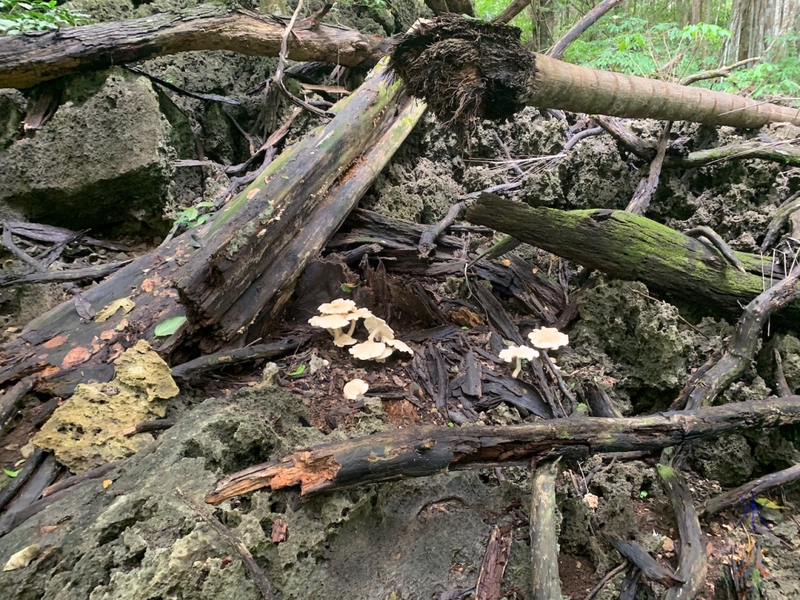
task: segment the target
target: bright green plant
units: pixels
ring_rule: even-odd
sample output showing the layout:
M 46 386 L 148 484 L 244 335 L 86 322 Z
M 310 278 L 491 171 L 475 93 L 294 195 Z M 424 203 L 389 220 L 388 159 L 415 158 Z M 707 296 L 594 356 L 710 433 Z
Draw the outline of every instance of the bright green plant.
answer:
M 200 209 L 214 207 L 214 202 L 199 202 L 197 205 L 189 207 L 180 212 L 174 224 L 182 225 L 185 224 L 190 228 L 201 225 L 207 221 L 211 217 L 211 213 L 201 213 Z
M 89 23 L 90 17 L 82 13 L 58 6 L 56 0 L 34 0 L 25 2 L 18 0 L 0 0 L 0 34 L 11 35 L 18 34 L 28 31 L 54 30 L 64 26 L 72 26 Z

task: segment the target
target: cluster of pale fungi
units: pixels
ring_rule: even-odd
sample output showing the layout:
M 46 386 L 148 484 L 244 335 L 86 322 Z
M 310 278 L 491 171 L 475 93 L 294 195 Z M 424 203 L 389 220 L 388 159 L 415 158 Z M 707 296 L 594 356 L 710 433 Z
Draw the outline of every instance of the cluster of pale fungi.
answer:
M 333 336 L 335 345 L 339 347 L 352 346 L 348 351 L 356 358 L 362 360 L 374 360 L 382 363 L 396 350 L 413 355 L 413 350 L 402 341 L 395 339 L 393 330 L 388 326 L 384 320 L 374 315 L 366 308 L 357 308 L 355 302 L 345 299 L 337 299 L 332 302 L 320 305 L 318 309 L 321 314 L 312 318 L 308 321 L 312 326 L 324 328 Z M 364 319 L 364 323 L 369 335 L 366 341 L 359 343 L 353 336 L 359 319 Z M 347 332 L 342 331 L 344 327 L 349 327 Z
M 568 335 L 560 332 L 555 328 L 546 328 L 534 329 L 528 336 L 532 347 L 526 346 L 517 346 L 513 345 L 501 351 L 499 357 L 506 362 L 510 363 L 516 360 L 516 365 L 511 377 L 515 378 L 518 376 L 521 370 L 523 360 L 531 360 L 539 356 L 538 349 L 543 351 L 557 349 L 568 344 L 569 340 Z

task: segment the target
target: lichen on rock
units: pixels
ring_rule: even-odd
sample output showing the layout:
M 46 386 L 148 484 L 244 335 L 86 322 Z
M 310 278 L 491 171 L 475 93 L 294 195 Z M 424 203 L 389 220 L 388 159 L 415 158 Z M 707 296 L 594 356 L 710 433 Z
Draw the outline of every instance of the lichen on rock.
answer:
M 116 377 L 108 383 L 78 384 L 73 396 L 62 406 L 58 408 L 33 439 L 34 444 L 43 449 L 52 451 L 60 463 L 79 473 L 131 455 L 153 440 L 152 435 L 146 433 L 128 437 L 123 433 L 126 429 L 146 421 L 164 417 L 167 400 L 180 392 L 171 377 L 169 368 L 156 352 L 152 351 L 146 341 L 140 340 L 136 345 L 123 353 L 115 362 Z

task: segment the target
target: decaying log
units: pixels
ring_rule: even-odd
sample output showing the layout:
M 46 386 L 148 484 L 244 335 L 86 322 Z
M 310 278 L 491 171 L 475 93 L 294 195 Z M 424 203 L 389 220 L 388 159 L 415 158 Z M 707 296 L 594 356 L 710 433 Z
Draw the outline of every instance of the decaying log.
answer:
M 502 597 L 502 586 L 503 576 L 510 557 L 510 553 L 514 530 L 513 525 L 506 525 L 502 527 L 496 526 L 492 529 L 485 554 L 480 569 L 474 592 L 475 600 L 497 600 Z
M 787 122 L 800 125 L 800 111 L 739 96 L 639 77 L 585 68 L 528 51 L 520 42 L 520 30 L 502 24 L 488 24 L 451 15 L 446 15 L 421 22 L 400 38 L 392 53 L 391 66 L 402 78 L 413 95 L 425 99 L 431 109 L 442 122 L 471 125 L 483 118 L 496 120 L 508 118 L 526 106 L 623 117 L 694 121 L 708 124 L 752 128 L 775 122 Z
M 561 589 L 558 566 L 558 554 L 557 511 L 555 493 L 555 484 L 558 473 L 558 459 L 536 466 L 532 481 L 532 494 L 530 516 L 529 520 L 531 545 L 532 595 L 533 600 L 562 600 Z
M 205 501 L 216 504 L 230 498 L 265 488 L 278 489 L 299 485 L 304 496 L 363 484 L 425 476 L 451 470 L 526 463 L 533 459 L 545 461 L 558 457 L 577 458 L 599 453 L 638 450 L 656 450 L 683 443 L 712 438 L 745 428 L 770 427 L 800 421 L 800 395 L 780 399 L 735 403 L 692 411 L 677 411 L 635 418 L 578 418 L 556 419 L 541 423 L 510 426 L 481 426 L 458 428 L 431 426 L 407 428 L 321 445 L 298 451 L 282 458 L 246 469 L 222 479 L 207 496 Z
M 735 314 L 740 314 L 742 305 L 751 302 L 763 289 L 763 272 L 768 278 L 772 267 L 765 257 L 737 252 L 736 256 L 748 272 L 743 274 L 717 253 L 700 242 L 662 224 L 624 211 L 599 209 L 568 211 L 545 208 L 532 208 L 528 205 L 483 193 L 474 206 L 468 209 L 467 218 L 470 222 L 490 227 L 565 258 L 621 279 L 641 281 L 652 289 Z M 781 314 L 788 319 L 800 320 L 800 303 L 794 301 Z
M 639 569 L 648 579 L 659 582 L 664 586 L 668 588 L 685 582 L 677 578 L 672 570 L 660 564 L 639 544 L 633 540 L 624 540 L 616 536 L 609 535 L 605 537 L 613 547 L 624 557 Z
M 205 5 L 200 8 L 179 13 L 158 14 L 138 19 L 61 29 L 51 32 L 0 37 L 0 88 L 26 88 L 41 82 L 83 71 L 97 70 L 185 51 L 202 50 L 228 50 L 255 56 L 279 56 L 284 25 L 279 17 L 271 17 L 250 11 L 239 10 L 228 14 L 221 8 Z M 317 27 L 303 27 L 302 23 L 293 28 L 289 44 L 289 59 L 300 61 L 312 60 L 354 66 L 364 63 L 375 64 L 388 50 L 389 40 L 341 27 L 321 25 Z
M 731 338 L 721 355 L 714 354 L 705 365 L 694 373 L 670 408 L 675 410 L 684 408 L 693 409 L 711 404 L 725 389 L 740 377 L 751 363 L 760 345 L 762 330 L 772 314 L 785 307 L 796 299 L 799 293 L 797 285 L 800 277 L 800 266 L 795 266 L 788 276 L 760 294 L 746 306 Z
M 678 527 L 680 538 L 680 561 L 675 575 L 685 583 L 671 588 L 666 593 L 665 600 L 692 600 L 700 593 L 705 583 L 707 568 L 707 557 L 703 533 L 700 527 L 698 516 L 694 507 L 691 494 L 683 477 L 674 469 L 665 465 L 658 465 L 658 472 L 673 509 Z
M 791 484 L 800 479 L 800 463 L 774 473 L 769 474 L 738 487 L 707 501 L 698 511 L 700 516 L 712 516 L 726 509 L 744 503 L 748 503 L 757 495 L 780 486 Z
M 234 346 L 263 325 L 258 317 L 273 314 L 291 292 L 293 279 L 338 227 L 369 185 L 367 180 L 377 175 L 422 114 L 424 106 L 404 95 L 398 82 L 389 83 L 384 68 L 377 69 L 357 91 L 334 107 L 335 117 L 280 155 L 255 181 L 217 215 L 214 221 L 184 233 L 124 268 L 83 296 L 96 310 L 126 298 L 131 302 L 105 322 L 83 322 L 69 301 L 31 322 L 17 339 L 5 345 L 0 370 L 0 383 L 35 373 L 39 375 L 37 389 L 69 396 L 77 383 L 91 379 L 107 382 L 113 375 L 112 359 L 139 339 L 147 339 L 163 355 L 180 359 L 179 349 L 197 339 L 203 339 L 203 352 L 214 352 L 224 345 Z M 154 338 L 155 326 L 166 318 L 188 313 L 188 321 L 167 339 Z

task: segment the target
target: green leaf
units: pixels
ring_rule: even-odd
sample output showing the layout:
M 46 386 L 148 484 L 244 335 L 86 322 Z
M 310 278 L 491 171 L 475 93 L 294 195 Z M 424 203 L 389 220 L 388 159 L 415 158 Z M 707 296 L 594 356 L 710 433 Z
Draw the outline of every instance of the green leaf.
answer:
M 299 367 L 294 371 L 287 374 L 290 376 L 298 376 L 304 373 L 306 369 L 306 363 L 305 365 L 304 363 L 299 365 Z
M 19 467 L 20 465 L 24 464 L 26 459 L 19 459 L 14 463 L 14 467 Z
M 156 327 L 154 333 L 155 337 L 166 337 L 171 335 L 176 332 L 181 325 L 187 321 L 187 316 L 177 316 L 168 318 L 160 322 Z
M 756 500 L 757 504 L 764 508 L 776 510 L 782 510 L 782 507 L 774 502 L 764 497 L 757 497 Z
M 16 478 L 19 474 L 21 471 L 21 469 L 15 470 L 11 470 L 4 468 L 3 467 L 3 471 L 8 477 L 12 478 Z
M 199 203 L 195 206 L 198 208 L 205 207 L 213 207 L 214 205 L 214 203 L 209 201 L 204 201 Z
M 344 293 L 348 294 L 353 292 L 356 288 L 357 287 L 346 283 L 342 283 L 344 284 L 341 284 L 341 289 Z

